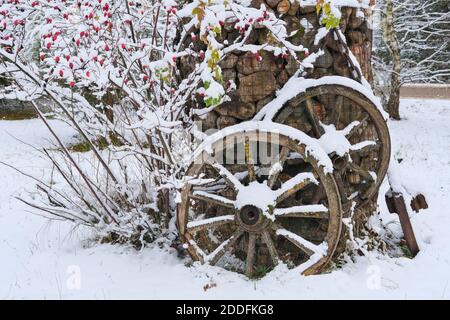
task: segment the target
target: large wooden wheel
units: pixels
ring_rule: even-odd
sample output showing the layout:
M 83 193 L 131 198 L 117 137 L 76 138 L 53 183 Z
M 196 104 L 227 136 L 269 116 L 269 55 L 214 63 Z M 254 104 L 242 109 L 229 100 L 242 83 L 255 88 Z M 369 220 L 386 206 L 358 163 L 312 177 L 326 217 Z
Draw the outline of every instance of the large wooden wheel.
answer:
M 306 133 L 311 137 L 320 138 L 322 144 L 328 151 L 334 165 L 335 170 L 334 175 L 339 188 L 342 201 L 348 204 L 355 201 L 358 206 L 362 206 L 377 193 L 387 171 L 390 157 L 390 137 L 386 122 L 379 110 L 372 101 L 359 92 L 347 86 L 336 84 L 330 84 L 310 88 L 285 104 L 273 118 L 275 122 L 282 123 L 298 129 Z M 338 153 L 333 148 L 333 144 L 337 145 Z
M 324 151 L 317 145 L 312 146 L 307 143 L 293 139 L 282 133 L 296 133 L 308 141 L 314 141 L 301 132 L 276 124 L 271 124 L 280 134 L 269 133 L 260 129 L 248 130 L 244 133 L 233 133 L 202 148 L 186 173 L 188 181 L 182 191 L 181 202 L 178 207 L 178 228 L 186 247 L 193 259 L 245 274 L 250 277 L 261 277 L 281 261 L 291 267 L 299 267 L 300 272 L 306 275 L 320 272 L 332 257 L 340 237 L 341 225 L 341 209 L 339 193 L 333 175 L 329 172 L 332 167 L 331 162 Z M 330 164 L 327 170 L 322 164 L 325 156 Z M 270 153 L 270 162 L 265 156 Z M 319 153 L 322 161 L 316 160 Z M 268 152 L 260 150 L 272 150 Z

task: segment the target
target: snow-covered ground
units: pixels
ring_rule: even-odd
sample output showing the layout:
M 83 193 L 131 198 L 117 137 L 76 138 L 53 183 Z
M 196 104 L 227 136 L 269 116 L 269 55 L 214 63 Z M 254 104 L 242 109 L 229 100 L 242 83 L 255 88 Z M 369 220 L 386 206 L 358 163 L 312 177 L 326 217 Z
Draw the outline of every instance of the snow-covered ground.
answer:
M 328 274 L 305 277 L 299 276 L 298 272 L 278 268 L 260 281 L 249 281 L 243 276 L 212 267 L 195 265 L 188 267 L 169 249 L 147 248 L 139 252 L 129 248 L 107 245 L 86 245 L 86 231 L 80 230 L 73 231 L 69 223 L 48 221 L 27 212 L 28 208 L 14 198 L 33 183 L 30 179 L 7 167 L 0 165 L 0 299 L 28 298 L 43 299 L 109 298 L 192 299 L 224 298 L 245 299 L 263 298 L 270 299 L 354 298 L 358 299 L 379 298 L 396 299 L 429 298 L 450 298 L 450 212 L 448 208 L 450 201 L 450 101 L 440 100 L 402 100 L 403 121 L 390 123 L 395 158 L 400 159 L 399 172 L 404 186 L 411 192 L 420 191 L 426 195 L 430 208 L 411 217 L 421 251 L 415 259 L 401 258 L 392 258 L 374 253 L 369 256 L 361 257 Z M 0 160 L 11 164 L 20 169 L 38 176 L 50 169 L 31 147 L 16 140 L 13 136 L 35 147 L 50 146 L 48 131 L 39 120 L 0 121 Z M 386 182 L 382 187 L 380 198 L 381 217 L 390 230 L 397 233 L 400 229 L 396 216 L 388 214 L 383 199 L 387 186 Z M 68 127 L 52 122 L 67 143 L 72 139 L 73 133 Z M 208 284 L 213 286 L 205 291 L 204 287 Z

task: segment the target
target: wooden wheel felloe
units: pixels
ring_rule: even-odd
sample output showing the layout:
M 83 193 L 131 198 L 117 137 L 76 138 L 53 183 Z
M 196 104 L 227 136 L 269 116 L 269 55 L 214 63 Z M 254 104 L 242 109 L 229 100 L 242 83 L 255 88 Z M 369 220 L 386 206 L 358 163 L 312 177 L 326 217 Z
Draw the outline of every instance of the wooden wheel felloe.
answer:
M 330 157 L 333 161 L 335 171 L 334 175 L 339 188 L 341 197 L 344 203 L 350 201 L 355 201 L 358 206 L 362 206 L 377 193 L 388 168 L 390 153 L 390 139 L 387 125 L 381 113 L 372 101 L 359 92 L 347 86 L 336 84 L 330 84 L 310 88 L 285 104 L 283 108 L 273 117 L 274 122 L 282 123 L 298 129 L 313 137 L 322 138 L 324 144 L 329 144 L 328 149 L 332 150 L 333 141 L 327 140 L 324 136 L 327 130 L 334 134 L 340 132 L 342 137 L 346 139 L 348 152 L 344 154 L 330 151 Z
M 181 237 L 193 259 L 245 274 L 250 277 L 261 277 L 281 261 L 291 267 L 299 266 L 299 270 L 305 275 L 317 273 L 330 261 L 339 240 L 341 228 L 341 209 L 338 189 L 331 173 L 331 162 L 318 145 L 310 146 L 306 135 L 281 125 L 272 124 L 281 134 L 271 133 L 267 130 L 255 129 L 232 133 L 223 138 L 219 138 L 201 149 L 186 174 L 188 181 L 182 190 L 181 201 L 178 207 L 177 222 Z M 303 141 L 288 137 L 286 133 L 292 136 L 292 132 L 304 137 Z M 321 162 L 325 156 L 329 162 L 328 170 Z M 320 160 L 314 158 L 321 153 Z M 264 156 L 269 155 L 270 161 Z

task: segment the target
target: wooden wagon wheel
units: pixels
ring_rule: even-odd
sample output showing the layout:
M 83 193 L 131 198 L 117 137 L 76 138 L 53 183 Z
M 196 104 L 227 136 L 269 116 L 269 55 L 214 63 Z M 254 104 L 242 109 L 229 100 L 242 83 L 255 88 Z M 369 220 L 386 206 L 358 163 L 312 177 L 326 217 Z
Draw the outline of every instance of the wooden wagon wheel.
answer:
M 292 267 L 299 266 L 299 270 L 306 275 L 317 273 L 330 261 L 339 240 L 341 228 L 341 211 L 339 193 L 332 174 L 325 172 L 323 168 L 311 154 L 312 147 L 281 134 L 272 134 L 258 130 L 231 134 L 203 149 L 186 173 L 189 181 L 182 190 L 181 202 L 178 207 L 178 227 L 182 238 L 191 256 L 196 260 L 246 274 L 250 277 L 260 277 L 281 261 Z M 258 150 L 273 150 L 269 161 L 263 158 Z M 294 167 L 287 164 L 287 159 L 296 159 L 297 163 Z M 224 154 L 233 155 L 233 162 L 228 158 L 224 159 Z M 323 155 L 330 161 L 322 149 Z M 241 157 L 239 150 L 243 150 Z M 277 124 L 271 125 L 285 127 Z
M 387 124 L 381 113 L 372 101 L 357 91 L 346 86 L 337 84 L 330 84 L 310 88 L 287 103 L 272 119 L 276 122 L 286 124 L 302 131 L 313 137 L 319 138 L 323 136 L 327 130 L 338 130 L 349 142 L 348 151 L 345 155 L 334 152 L 330 154 L 334 164 L 335 170 L 334 175 L 340 191 L 341 199 L 345 202 L 350 203 L 355 200 L 358 206 L 362 206 L 376 194 L 388 168 L 390 153 L 390 138 Z

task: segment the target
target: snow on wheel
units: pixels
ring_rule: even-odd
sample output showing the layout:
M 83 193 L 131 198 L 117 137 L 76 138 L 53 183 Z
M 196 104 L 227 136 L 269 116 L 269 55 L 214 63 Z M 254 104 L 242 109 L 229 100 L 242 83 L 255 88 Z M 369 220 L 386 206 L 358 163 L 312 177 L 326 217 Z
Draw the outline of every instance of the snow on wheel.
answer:
M 323 148 L 329 153 L 335 168 L 334 175 L 340 191 L 341 199 L 348 203 L 355 201 L 359 206 L 363 205 L 377 193 L 388 168 L 390 153 L 390 137 L 386 122 L 381 112 L 371 99 L 361 92 L 354 89 L 360 84 L 346 85 L 340 83 L 355 82 L 348 79 L 339 82 L 339 77 L 333 77 L 336 83 L 322 84 L 310 87 L 286 103 L 273 118 L 274 122 L 282 123 L 298 129 L 313 137 L 318 138 Z
M 322 148 L 312 139 L 301 132 L 283 125 L 250 122 L 226 128 L 225 135 L 216 135 L 210 142 L 202 144 L 186 174 L 187 182 L 182 191 L 181 202 L 178 207 L 178 226 L 182 239 L 193 259 L 245 274 L 250 277 L 261 277 L 281 261 L 291 267 L 299 266 L 299 270 L 306 275 L 320 272 L 330 260 L 339 241 L 341 226 L 341 209 L 339 193 L 332 174 L 332 163 Z

